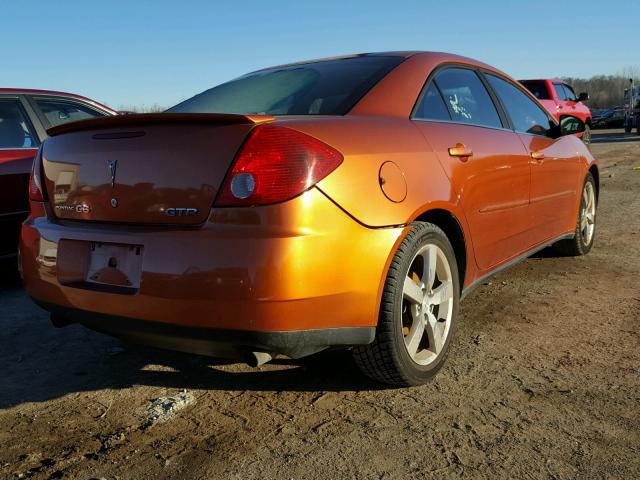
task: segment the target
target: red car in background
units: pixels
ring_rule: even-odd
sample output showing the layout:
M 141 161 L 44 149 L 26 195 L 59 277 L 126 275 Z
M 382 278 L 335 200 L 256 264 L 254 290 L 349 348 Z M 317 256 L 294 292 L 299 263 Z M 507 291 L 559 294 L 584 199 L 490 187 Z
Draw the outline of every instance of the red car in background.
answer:
M 559 122 L 560 116 L 567 115 L 573 116 L 578 118 L 585 123 L 585 130 L 582 136 L 582 140 L 588 145 L 591 141 L 592 114 L 588 106 L 582 103 L 588 99 L 588 95 L 586 92 L 580 93 L 577 97 L 572 87 L 562 80 L 556 79 L 538 79 L 536 80 L 520 80 L 520 83 L 527 88 L 554 117 Z
M 60 92 L 40 90 L 0 88 L 0 260 L 10 259 L 16 256 L 21 222 L 27 217 L 29 209 L 28 194 L 29 175 L 32 167 L 32 161 L 40 145 L 47 137 L 46 130 L 61 124 L 77 120 L 114 115 L 118 113 L 110 108 L 92 100 L 78 95 Z

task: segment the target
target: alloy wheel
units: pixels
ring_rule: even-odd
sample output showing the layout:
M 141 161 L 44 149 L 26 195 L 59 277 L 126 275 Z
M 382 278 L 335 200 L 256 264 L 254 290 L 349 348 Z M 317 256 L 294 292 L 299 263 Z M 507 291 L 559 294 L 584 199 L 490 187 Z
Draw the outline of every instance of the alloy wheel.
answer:
M 401 318 L 405 346 L 409 355 L 413 361 L 420 365 L 425 366 L 434 362 L 442 350 L 450 331 L 454 303 L 452 274 L 450 265 L 443 251 L 437 246 L 433 244 L 425 244 L 416 254 L 411 263 L 407 274 L 404 279 Z
M 583 192 L 582 204 L 581 206 L 580 229 L 585 245 L 589 245 L 591 242 L 593 237 L 595 226 L 596 205 L 594 185 L 590 182 L 586 182 Z

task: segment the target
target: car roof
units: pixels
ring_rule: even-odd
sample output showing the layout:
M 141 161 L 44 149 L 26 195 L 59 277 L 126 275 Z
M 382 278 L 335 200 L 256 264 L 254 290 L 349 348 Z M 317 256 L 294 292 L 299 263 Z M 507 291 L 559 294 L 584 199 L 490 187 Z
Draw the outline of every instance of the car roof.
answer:
M 486 72 L 495 74 L 515 83 L 510 76 L 496 68 L 471 58 L 449 53 L 429 51 L 408 51 L 406 52 L 396 52 L 378 53 L 374 55 L 399 55 L 407 57 L 375 85 L 349 112 L 353 115 L 380 115 L 405 118 L 413 110 L 416 100 L 425 86 L 425 80 L 437 69 L 445 65 L 454 66 L 465 66 L 480 69 Z M 529 96 L 529 92 L 524 92 Z
M 19 88 L 0 88 L 0 94 L 16 94 L 35 95 L 58 96 L 62 96 L 86 101 L 115 114 L 117 113 L 117 111 L 101 103 L 87 97 L 81 95 L 60 91 L 39 89 Z
M 341 60 L 363 57 L 384 56 L 392 56 L 408 58 L 418 56 L 428 60 L 433 58 L 437 58 L 441 61 L 445 61 L 466 63 L 487 68 L 491 70 L 495 70 L 495 68 L 483 63 L 470 58 L 448 53 L 433 51 L 408 50 L 406 51 L 396 51 L 374 52 L 350 54 L 312 59 L 270 66 L 253 71 L 248 73 L 256 73 L 262 71 L 299 65 L 316 63 L 328 61 Z

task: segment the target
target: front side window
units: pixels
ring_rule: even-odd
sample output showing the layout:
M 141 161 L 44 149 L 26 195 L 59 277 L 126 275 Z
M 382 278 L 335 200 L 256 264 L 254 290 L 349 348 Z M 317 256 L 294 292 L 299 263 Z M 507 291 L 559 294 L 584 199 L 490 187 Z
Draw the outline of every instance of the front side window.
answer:
M 506 80 L 491 74 L 486 74 L 486 78 L 504 106 L 517 132 L 539 135 L 546 135 L 553 124 L 546 112 L 522 91 L 517 87 Z
M 550 98 L 546 83 L 547 82 L 541 81 L 521 81 L 520 83 L 532 93 L 537 99 L 542 100 L 549 100 Z
M 11 149 L 36 148 L 39 143 L 27 117 L 18 100 L 0 100 L 0 148 Z
M 553 85 L 556 95 L 559 100 L 565 100 L 567 99 L 565 90 L 564 89 L 562 85 L 563 84 L 556 84 L 554 83 Z
M 434 82 L 431 82 L 424 94 L 417 107 L 414 114 L 414 119 L 431 120 L 442 120 L 447 121 L 451 120 L 449 113 L 443 99 Z
M 70 122 L 89 119 L 99 117 L 106 116 L 106 114 L 82 104 L 73 101 L 52 99 L 35 99 L 35 103 L 40 111 L 47 120 L 51 127 Z
M 462 68 L 447 68 L 437 74 L 434 80 L 440 90 L 453 121 L 461 123 L 498 128 L 502 128 L 502 123 L 490 95 L 475 72 L 471 70 Z
M 403 56 L 362 56 L 277 67 L 251 73 L 203 92 L 169 109 L 168 112 L 287 115 L 344 115 L 377 83 L 388 73 L 403 61 Z
M 565 84 L 563 86 L 565 90 L 565 95 L 567 100 L 569 101 L 576 102 L 577 98 L 574 91 L 573 90 L 569 85 Z

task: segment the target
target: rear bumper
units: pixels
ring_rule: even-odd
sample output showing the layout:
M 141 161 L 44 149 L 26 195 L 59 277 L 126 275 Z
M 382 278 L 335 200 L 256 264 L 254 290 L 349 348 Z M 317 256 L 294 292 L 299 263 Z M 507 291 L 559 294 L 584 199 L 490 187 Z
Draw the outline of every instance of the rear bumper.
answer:
M 233 347 L 252 347 L 299 357 L 329 346 L 363 344 L 373 341 L 372 330 L 377 324 L 379 297 L 390 257 L 403 233 L 403 228 L 367 228 L 353 220 L 318 190 L 313 189 L 283 204 L 262 207 L 212 210 L 207 222 L 198 229 L 113 226 L 85 223 L 51 221 L 42 209 L 23 224 L 20 259 L 26 291 L 47 309 L 101 331 L 166 348 L 214 354 L 222 344 Z M 69 282 L 78 263 L 68 248 L 59 248 L 70 242 L 100 242 L 143 246 L 143 255 L 139 288 L 125 293 L 106 287 L 98 289 L 79 281 Z
M 374 339 L 375 327 L 347 327 L 306 330 L 276 331 L 254 331 L 206 328 L 145 321 L 66 308 L 40 302 L 35 302 L 52 313 L 52 318 L 57 325 L 63 324 L 79 323 L 94 330 L 131 342 L 167 349 L 217 357 L 234 358 L 243 358 L 253 351 L 283 354 L 291 358 L 300 358 L 331 347 L 361 345 L 371 343 Z

